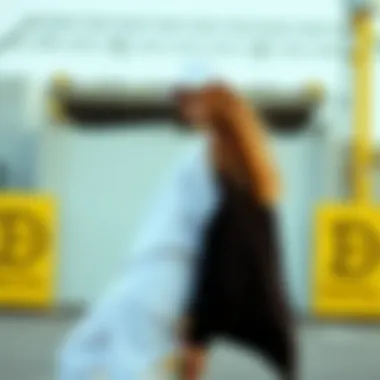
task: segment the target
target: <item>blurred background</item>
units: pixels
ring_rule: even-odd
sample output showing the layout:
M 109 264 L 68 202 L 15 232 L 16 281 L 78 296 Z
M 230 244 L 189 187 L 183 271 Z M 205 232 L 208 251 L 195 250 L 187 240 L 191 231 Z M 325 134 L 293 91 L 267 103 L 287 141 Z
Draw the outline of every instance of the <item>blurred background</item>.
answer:
M 180 156 L 193 137 L 176 130 L 168 94 L 185 77 L 209 71 L 235 85 L 261 109 L 268 120 L 274 152 L 285 184 L 285 193 L 280 206 L 286 271 L 292 301 L 298 316 L 302 351 L 301 380 L 380 379 L 380 327 L 380 285 L 372 301 L 375 316 L 369 323 L 346 321 L 342 312 L 339 318 L 325 320 L 315 315 L 312 286 L 318 260 L 314 260 L 315 244 L 319 237 L 315 227 L 316 209 L 325 202 L 350 201 L 352 194 L 351 174 L 355 131 L 353 112 L 358 98 L 352 49 L 356 39 L 352 18 L 358 2 L 327 0 L 312 2 L 297 0 L 254 2 L 239 0 L 229 3 L 195 1 L 182 4 L 170 0 L 129 2 L 117 0 L 90 2 L 86 0 L 19 0 L 3 5 L 0 17 L 0 216 L 4 232 L 13 228 L 12 215 L 24 215 L 26 210 L 48 228 L 42 233 L 47 256 L 42 263 L 12 256 L 9 246 L 0 243 L 0 378 L 6 380 L 53 380 L 53 354 L 68 327 L 72 325 L 86 305 L 97 297 L 127 261 L 128 253 L 144 210 L 169 168 Z M 375 12 L 370 18 L 375 32 L 368 66 L 371 70 L 366 79 L 364 106 L 372 120 L 371 150 L 372 202 L 379 198 L 380 184 L 376 166 L 380 141 L 380 110 L 375 107 L 380 102 L 380 24 Z M 217 347 L 207 376 L 211 379 L 244 378 L 270 378 L 270 371 L 237 348 L 222 344 Z M 26 284 L 33 279 L 37 281 L 33 292 Z M 32 226 L 33 236 L 40 230 Z M 375 105 L 367 110 L 368 103 Z

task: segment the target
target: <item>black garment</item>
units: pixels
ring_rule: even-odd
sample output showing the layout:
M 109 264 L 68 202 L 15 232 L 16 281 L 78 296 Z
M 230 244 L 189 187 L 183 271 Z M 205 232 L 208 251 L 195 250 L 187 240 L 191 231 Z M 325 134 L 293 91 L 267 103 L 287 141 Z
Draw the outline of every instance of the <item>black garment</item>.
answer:
M 208 344 L 215 337 L 226 337 L 259 351 L 277 367 L 284 379 L 294 379 L 295 352 L 293 325 L 290 310 L 285 293 L 280 262 L 275 212 L 269 208 L 256 204 L 248 193 L 224 179 L 221 183 L 222 191 L 222 201 L 209 227 L 204 244 L 204 250 L 199 263 L 198 279 L 190 305 L 190 313 L 191 326 L 188 337 L 190 342 L 198 344 Z

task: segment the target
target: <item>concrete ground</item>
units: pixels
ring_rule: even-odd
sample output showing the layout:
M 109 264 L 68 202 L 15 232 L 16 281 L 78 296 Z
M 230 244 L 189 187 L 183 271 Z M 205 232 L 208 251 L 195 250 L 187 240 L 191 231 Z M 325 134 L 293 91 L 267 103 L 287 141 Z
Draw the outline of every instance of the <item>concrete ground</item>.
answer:
M 301 375 L 299 380 L 380 380 L 380 327 L 368 326 L 356 327 L 324 325 L 305 323 L 299 327 L 302 356 Z M 67 328 L 75 321 L 72 317 L 21 317 L 1 316 L 0 321 L 0 380 L 53 380 L 54 376 L 53 355 Z M 275 378 L 264 364 L 239 348 L 225 343 L 220 343 L 215 348 L 211 356 L 209 369 L 206 375 L 206 380 L 267 380 Z

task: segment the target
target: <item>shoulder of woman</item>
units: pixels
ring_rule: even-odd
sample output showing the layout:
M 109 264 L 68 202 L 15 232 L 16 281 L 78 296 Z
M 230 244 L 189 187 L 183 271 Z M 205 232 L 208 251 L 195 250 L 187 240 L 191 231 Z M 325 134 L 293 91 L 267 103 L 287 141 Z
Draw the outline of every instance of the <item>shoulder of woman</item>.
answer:
M 211 159 L 210 161 L 208 143 L 206 138 L 200 138 L 198 139 L 194 139 L 188 142 L 185 147 L 181 154 L 176 163 L 176 168 L 185 175 L 200 175 L 211 174 L 212 168 Z

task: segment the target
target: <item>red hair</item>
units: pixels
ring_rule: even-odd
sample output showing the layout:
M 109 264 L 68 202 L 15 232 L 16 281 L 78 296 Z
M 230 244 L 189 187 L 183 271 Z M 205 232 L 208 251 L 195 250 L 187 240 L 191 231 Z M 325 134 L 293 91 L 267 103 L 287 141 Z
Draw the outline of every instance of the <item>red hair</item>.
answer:
M 211 84 L 204 87 L 200 92 L 201 101 L 205 104 L 209 117 L 211 130 L 215 140 L 214 158 L 217 165 L 228 174 L 247 185 L 252 195 L 260 202 L 270 204 L 276 201 L 280 192 L 280 185 L 279 176 L 269 150 L 263 122 L 259 116 L 245 100 L 226 86 L 218 84 Z

